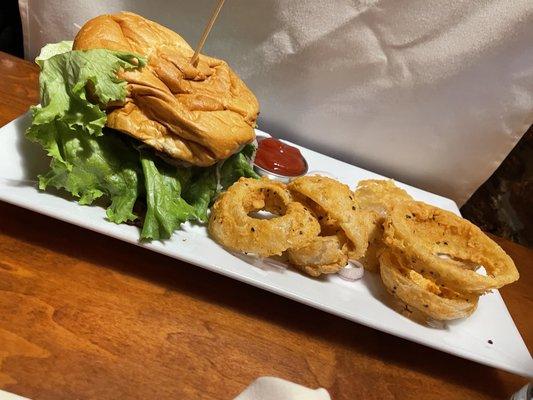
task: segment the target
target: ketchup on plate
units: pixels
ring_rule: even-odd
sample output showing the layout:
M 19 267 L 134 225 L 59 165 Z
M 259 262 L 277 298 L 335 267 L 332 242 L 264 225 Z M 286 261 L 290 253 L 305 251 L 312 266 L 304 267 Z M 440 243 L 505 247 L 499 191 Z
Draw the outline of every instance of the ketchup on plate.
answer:
M 261 168 L 270 172 L 288 177 L 299 176 L 305 173 L 307 169 L 307 163 L 298 149 L 273 138 L 266 138 L 260 141 L 259 141 L 255 159 L 255 164 Z

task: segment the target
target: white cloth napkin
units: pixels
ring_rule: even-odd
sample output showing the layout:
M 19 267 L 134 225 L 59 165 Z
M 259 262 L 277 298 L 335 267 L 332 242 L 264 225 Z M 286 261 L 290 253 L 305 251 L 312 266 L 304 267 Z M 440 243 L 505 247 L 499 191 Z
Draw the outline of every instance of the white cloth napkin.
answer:
M 238 396 L 233 400 L 329 400 L 331 399 L 327 391 L 321 388 L 315 390 L 275 377 L 262 377 L 257 379 L 246 389 Z
M 531 0 L 403 0 L 336 0 L 317 2 L 302 0 L 233 0 L 226 3 L 205 47 L 206 53 L 228 60 L 254 91 L 261 102 L 260 129 L 365 168 L 454 199 L 461 205 L 493 172 L 533 121 L 533 9 Z M 216 0 L 100 0 L 55 0 L 39 1 L 19 0 L 22 15 L 26 57 L 33 58 L 45 43 L 72 38 L 87 19 L 102 13 L 130 10 L 166 25 L 181 33 L 194 47 Z
M 0 390 L 0 400 L 29 400 L 25 398 L 5 391 Z
M 332 400 L 325 389 L 319 389 L 313 390 L 279 378 L 273 377 L 262 377 L 257 379 L 238 396 L 233 400 Z M 30 400 L 23 397 L 0 390 L 0 400 Z

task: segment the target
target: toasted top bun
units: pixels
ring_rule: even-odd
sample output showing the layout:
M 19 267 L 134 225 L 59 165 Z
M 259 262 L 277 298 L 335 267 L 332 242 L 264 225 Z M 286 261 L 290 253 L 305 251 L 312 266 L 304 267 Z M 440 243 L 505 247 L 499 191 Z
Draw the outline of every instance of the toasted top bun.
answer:
M 259 109 L 257 99 L 225 61 L 201 55 L 197 67 L 191 65 L 190 60 L 194 52 L 185 40 L 175 32 L 133 13 L 123 12 L 116 14 L 99 16 L 87 22 L 79 31 L 74 42 L 74 50 L 102 48 L 111 50 L 132 52 L 148 57 L 148 65 L 140 70 L 119 72 L 119 77 L 127 81 L 128 97 L 123 105 L 109 104 L 107 126 L 128 134 L 165 153 L 173 159 L 180 160 L 199 166 L 209 166 L 239 151 L 244 144 L 252 142 L 255 137 L 254 128 Z

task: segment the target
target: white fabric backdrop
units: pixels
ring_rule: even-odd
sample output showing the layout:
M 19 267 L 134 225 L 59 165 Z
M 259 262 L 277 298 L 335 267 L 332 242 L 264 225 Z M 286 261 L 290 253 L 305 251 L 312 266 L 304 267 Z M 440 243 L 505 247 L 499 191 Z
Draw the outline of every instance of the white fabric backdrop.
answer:
M 382 0 L 332 0 L 323 2 L 299 0 L 228 0 L 208 41 L 204 52 L 227 60 L 255 92 L 261 104 L 260 128 L 272 134 L 416 186 L 453 198 L 461 205 L 494 171 L 533 121 L 533 2 L 529 0 Z M 215 0 L 105 0 L 19 0 L 23 22 L 26 58 L 33 58 L 45 43 L 72 38 L 84 21 L 99 14 L 125 10 L 136 12 L 176 30 L 194 47 Z

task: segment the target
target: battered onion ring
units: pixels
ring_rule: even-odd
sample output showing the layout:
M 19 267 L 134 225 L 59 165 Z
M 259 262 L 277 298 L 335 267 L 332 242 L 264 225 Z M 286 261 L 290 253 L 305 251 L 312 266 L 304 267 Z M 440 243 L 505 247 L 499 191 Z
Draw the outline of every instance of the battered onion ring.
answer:
M 478 299 L 477 295 L 463 295 L 448 289 L 439 287 L 433 282 L 414 271 L 404 267 L 390 250 L 385 250 L 380 256 L 380 273 L 384 285 L 391 294 L 406 304 L 431 318 L 439 320 L 449 320 L 467 317 L 473 313 L 477 307 Z
M 289 249 L 287 252 L 290 263 L 313 277 L 317 277 L 323 274 L 329 274 L 336 273 L 345 266 L 348 262 L 347 238 L 342 234 L 337 235 L 319 236 L 315 238 L 307 245 L 297 249 Z
M 363 180 L 358 182 L 358 185 L 354 193 L 355 200 L 357 201 L 361 208 L 375 211 L 383 218 L 387 217 L 394 204 L 403 201 L 410 201 L 414 199 L 404 190 L 396 186 L 393 180 L 371 180 Z
M 289 248 L 296 248 L 304 246 L 317 236 L 320 231 L 320 225 L 308 209 L 301 204 L 293 201 L 291 195 L 283 184 L 266 179 L 241 178 L 219 197 L 212 208 L 208 229 L 210 234 L 217 242 L 234 251 L 256 254 L 261 257 L 279 255 Z M 270 219 L 260 219 L 249 216 L 250 212 L 265 210 L 280 216 Z
M 354 193 L 355 200 L 363 210 L 370 210 L 376 212 L 378 216 L 374 221 L 374 229 L 371 231 L 368 248 L 363 257 L 359 260 L 367 270 L 374 272 L 379 269 L 379 255 L 385 248 L 383 241 L 383 235 L 384 231 L 383 224 L 394 204 L 403 201 L 410 201 L 414 199 L 404 190 L 396 186 L 393 180 L 363 180 L 358 182 L 358 185 Z
M 374 228 L 374 213 L 369 211 L 362 211 L 355 201 L 352 193 L 348 186 L 340 182 L 333 179 L 321 176 L 306 176 L 296 179 L 287 186 L 291 191 L 308 198 L 321 207 L 328 215 L 331 219 L 335 220 L 340 227 L 353 244 L 355 248 L 349 253 L 350 258 L 357 259 L 361 258 L 365 253 L 371 233 Z
M 336 221 L 327 214 L 322 207 L 308 198 L 298 193 L 293 192 L 293 198 L 302 204 L 311 211 L 320 224 L 321 230 L 320 235 L 315 238 L 307 245 L 297 249 L 292 248 L 287 251 L 290 263 L 299 269 L 314 277 L 318 277 L 322 274 L 329 274 L 336 273 L 348 263 L 348 254 L 353 246 L 344 233 Z
M 489 238 L 476 226 L 452 213 L 421 202 L 398 202 L 393 208 L 385 224 L 385 243 L 409 261 L 409 267 L 435 282 L 458 292 L 482 294 L 489 290 L 499 288 L 518 279 L 519 274 L 511 258 L 493 241 Z M 472 269 L 472 265 L 484 266 L 488 276 L 480 275 Z M 444 259 L 439 256 L 443 254 L 448 255 L 451 259 Z
M 337 221 L 330 216 L 322 207 L 310 199 L 311 198 L 306 197 L 299 193 L 292 191 L 291 193 L 294 200 L 302 204 L 311 211 L 320 224 L 321 230 L 321 235 L 324 236 L 335 235 L 342 231 Z
M 375 229 L 370 236 L 369 241 L 368 247 L 363 257 L 358 260 L 363 266 L 367 270 L 371 272 L 375 272 L 379 271 L 379 256 L 386 247 L 382 241 L 383 233 L 383 229 L 382 225 L 376 225 Z

